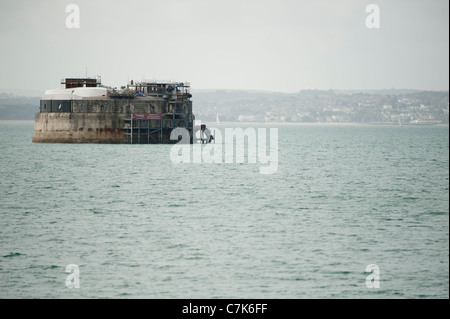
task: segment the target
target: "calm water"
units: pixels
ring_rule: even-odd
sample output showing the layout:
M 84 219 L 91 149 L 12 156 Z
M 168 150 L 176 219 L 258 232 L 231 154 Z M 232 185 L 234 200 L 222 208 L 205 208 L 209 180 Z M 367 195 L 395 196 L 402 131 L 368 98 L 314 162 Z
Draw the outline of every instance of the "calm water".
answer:
M 279 138 L 279 170 L 273 175 L 259 175 L 259 164 L 173 164 L 170 159 L 171 145 L 108 145 L 32 144 L 33 122 L 0 122 L 0 298 L 449 298 L 449 127 L 347 126 L 308 125 L 304 126 L 277 126 Z M 69 263 L 79 265 L 80 289 L 66 288 L 66 267 Z M 366 288 L 366 267 L 375 263 L 380 269 L 379 288 Z

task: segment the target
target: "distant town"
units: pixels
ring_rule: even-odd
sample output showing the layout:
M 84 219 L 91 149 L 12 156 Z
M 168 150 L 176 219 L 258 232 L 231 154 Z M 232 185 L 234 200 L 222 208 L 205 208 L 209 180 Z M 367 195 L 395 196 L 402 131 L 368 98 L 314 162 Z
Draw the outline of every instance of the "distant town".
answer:
M 269 92 L 225 90 L 207 91 L 194 93 L 194 111 L 196 118 L 206 121 L 253 122 L 281 122 L 304 123 L 368 123 L 391 124 L 425 124 L 432 125 L 449 123 L 449 92 L 431 91 L 397 90 L 388 90 L 357 92 L 358 91 L 305 90 L 292 94 Z
M 449 91 L 434 91 L 400 90 L 393 90 L 361 91 L 303 90 L 292 94 L 287 93 L 235 90 L 192 90 L 193 97 L 194 113 L 197 119 L 204 121 L 237 122 L 262 122 L 309 123 L 363 123 L 405 125 L 437 125 L 441 124 L 448 125 L 449 121 Z M 39 103 L 40 97 L 17 96 L 12 94 L 0 92 L 0 120 L 33 120 L 35 114 L 39 109 Z

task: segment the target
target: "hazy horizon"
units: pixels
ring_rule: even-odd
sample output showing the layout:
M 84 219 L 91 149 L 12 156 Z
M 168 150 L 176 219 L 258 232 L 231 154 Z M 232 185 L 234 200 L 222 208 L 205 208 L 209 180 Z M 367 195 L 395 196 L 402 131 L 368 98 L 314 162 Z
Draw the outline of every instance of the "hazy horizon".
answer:
M 332 91 L 343 94 L 361 92 L 371 94 L 386 94 L 382 92 L 389 91 L 393 91 L 410 93 L 419 92 L 438 92 L 449 93 L 449 90 L 430 90 L 412 89 L 404 88 L 370 89 L 302 89 L 297 91 L 291 92 L 272 91 L 266 90 L 238 89 L 214 88 L 206 89 L 196 88 L 191 89 L 191 93 L 195 94 L 199 94 L 218 91 L 238 91 L 262 94 L 266 93 L 269 94 L 298 94 L 304 91 L 318 91 L 323 92 L 328 91 Z M 39 97 L 39 98 L 45 94 L 45 90 L 41 91 L 37 90 L 6 89 L 0 88 L 0 93 L 10 94 L 16 97 L 34 98 Z M 54 89 L 59 87 L 55 87 L 47 89 Z M 395 93 L 398 94 L 405 94 L 403 93 Z
M 109 86 L 125 85 L 129 80 L 156 79 L 160 80 L 189 81 L 193 90 L 249 90 L 293 93 L 303 90 L 387 90 L 391 89 L 445 91 L 449 90 L 449 2 L 444 0 L 389 1 L 385 0 L 296 1 L 292 0 L 238 1 L 173 0 L 161 2 L 151 1 L 64 1 L 38 0 L 31 3 L 23 1 L 8 2 L 0 0 L 0 92 L 28 92 L 32 95 L 42 95 L 46 89 L 59 88 L 61 78 L 77 76 L 101 76 L 103 84 Z M 380 7 L 380 28 L 369 29 L 366 24 L 367 17 L 366 6 L 373 3 Z M 68 28 L 66 7 L 73 2 L 80 10 L 80 28 Z

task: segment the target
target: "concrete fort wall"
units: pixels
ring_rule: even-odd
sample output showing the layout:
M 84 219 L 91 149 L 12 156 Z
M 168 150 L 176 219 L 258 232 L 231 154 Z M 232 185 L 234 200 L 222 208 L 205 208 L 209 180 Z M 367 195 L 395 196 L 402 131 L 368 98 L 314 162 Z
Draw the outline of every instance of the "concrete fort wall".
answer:
M 125 114 L 113 113 L 37 113 L 35 117 L 35 128 L 33 142 L 48 143 L 125 143 L 126 139 L 123 133 L 123 118 L 125 118 Z
M 151 113 L 155 114 L 174 113 L 181 113 L 185 115 L 186 121 L 182 120 L 177 121 L 177 125 L 183 126 L 193 119 L 192 108 L 192 101 L 175 101 L 171 103 L 164 99 L 147 97 L 131 99 L 117 99 L 105 97 L 101 98 L 96 98 L 76 100 L 71 100 L 69 106 L 59 101 L 41 100 L 41 111 L 35 115 L 35 130 L 32 142 L 51 143 L 127 143 L 127 137 L 124 132 L 124 120 L 131 117 L 132 113 Z M 167 128 L 172 126 L 172 121 L 170 120 L 163 120 L 163 127 Z M 54 104 L 59 107 L 53 107 Z
M 72 112 L 75 113 L 153 113 L 161 114 L 166 113 L 182 113 L 188 115 L 192 113 L 192 101 L 188 101 L 169 103 L 165 99 L 151 98 L 137 98 L 133 99 L 94 99 L 72 100 Z

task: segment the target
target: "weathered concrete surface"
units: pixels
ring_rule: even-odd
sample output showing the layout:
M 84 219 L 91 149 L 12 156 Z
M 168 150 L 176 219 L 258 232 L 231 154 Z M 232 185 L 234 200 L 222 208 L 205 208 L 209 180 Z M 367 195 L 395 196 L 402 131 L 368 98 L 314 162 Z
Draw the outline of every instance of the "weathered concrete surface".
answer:
M 43 108 L 43 105 L 48 104 L 50 100 L 41 100 L 41 112 L 35 115 L 35 131 L 32 141 L 40 143 L 128 143 L 124 128 L 124 120 L 131 117 L 132 113 L 143 113 L 162 114 L 175 113 L 184 114 L 184 119 L 173 121 L 169 118 L 164 118 L 161 124 L 164 129 L 162 139 L 162 143 L 170 143 L 170 133 L 169 128 L 176 126 L 185 127 L 195 119 L 192 110 L 192 100 L 170 101 L 154 97 L 137 97 L 133 99 L 119 99 L 106 97 L 100 97 L 84 98 L 80 100 L 71 100 L 66 109 L 52 108 Z M 158 140 L 158 134 L 152 133 L 153 139 Z M 52 100 L 56 106 L 61 102 Z M 46 112 L 45 109 L 51 109 L 51 112 Z
M 122 118 L 125 118 L 125 114 L 115 113 L 37 113 L 35 117 L 35 128 L 33 142 L 48 143 L 126 143 L 126 138 L 123 129 L 123 122 Z

